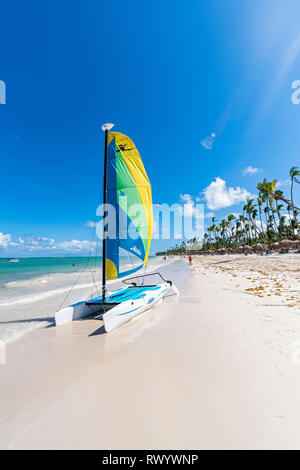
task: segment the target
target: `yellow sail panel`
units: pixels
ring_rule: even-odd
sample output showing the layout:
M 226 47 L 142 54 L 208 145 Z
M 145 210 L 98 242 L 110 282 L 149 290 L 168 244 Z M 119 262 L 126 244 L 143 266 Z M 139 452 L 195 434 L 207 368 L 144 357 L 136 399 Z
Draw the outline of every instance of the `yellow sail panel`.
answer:
M 106 275 L 107 279 L 112 280 L 112 279 L 116 279 L 118 278 L 118 274 L 117 269 L 113 261 L 112 261 L 108 258 L 106 258 Z

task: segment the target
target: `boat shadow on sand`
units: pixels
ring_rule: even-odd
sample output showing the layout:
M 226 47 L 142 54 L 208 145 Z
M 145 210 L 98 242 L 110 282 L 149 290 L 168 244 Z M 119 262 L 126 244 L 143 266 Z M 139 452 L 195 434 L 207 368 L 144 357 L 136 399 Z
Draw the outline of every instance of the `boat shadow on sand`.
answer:
M 46 327 L 44 328 L 51 328 L 55 327 L 55 322 L 54 317 L 43 317 L 41 318 L 37 317 L 35 318 L 31 318 L 15 320 L 8 320 L 0 321 L 0 325 L 11 324 L 22 324 L 36 322 L 40 323 L 44 322 L 49 324 L 44 326 Z M 96 320 L 102 322 L 102 319 L 99 313 L 94 313 L 86 317 L 82 318 L 81 318 L 75 321 L 80 321 Z M 99 335 L 106 334 L 106 332 L 103 325 L 102 325 L 90 334 L 87 336 L 95 336 Z
M 0 321 L 0 325 L 3 324 L 25 323 L 38 322 L 47 322 L 51 324 L 47 327 L 53 326 L 51 325 L 54 324 L 54 317 L 43 317 L 41 318 L 30 318 L 26 319 L 14 320 Z
M 102 326 L 90 334 L 89 333 L 89 337 L 97 336 L 101 335 L 106 334 L 106 332 L 103 324 Z

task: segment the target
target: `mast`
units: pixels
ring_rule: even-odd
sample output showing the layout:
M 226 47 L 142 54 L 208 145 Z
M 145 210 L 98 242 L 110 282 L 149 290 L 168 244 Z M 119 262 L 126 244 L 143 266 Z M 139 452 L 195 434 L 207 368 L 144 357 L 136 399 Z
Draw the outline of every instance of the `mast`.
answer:
M 102 299 L 103 303 L 105 301 L 106 289 L 106 228 L 104 222 L 103 225 L 103 239 L 102 262 Z M 106 203 L 107 181 L 107 143 L 108 131 L 106 128 L 105 133 L 105 139 L 104 162 L 104 168 L 103 191 L 103 207 L 104 209 L 103 218 L 105 218 L 107 213 L 106 210 Z
M 106 208 L 107 198 L 107 153 L 108 131 L 115 125 L 110 123 L 102 125 L 102 130 L 105 131 L 105 137 L 104 158 L 104 162 L 103 185 L 103 209 L 104 207 L 103 214 L 103 239 L 102 262 L 102 302 L 106 301 L 105 300 L 106 292 L 106 232 L 104 222 L 104 220 L 107 214 Z

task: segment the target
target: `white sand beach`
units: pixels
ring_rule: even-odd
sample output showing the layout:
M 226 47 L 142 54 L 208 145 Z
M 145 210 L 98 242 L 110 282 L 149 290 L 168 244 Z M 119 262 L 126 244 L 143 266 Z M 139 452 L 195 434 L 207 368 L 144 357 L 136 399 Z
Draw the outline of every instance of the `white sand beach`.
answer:
M 0 366 L 0 447 L 4 449 L 192 449 L 279 449 L 300 448 L 299 426 L 300 418 L 300 285 L 299 254 L 262 256 L 250 255 L 195 257 L 191 268 L 185 260 L 179 260 L 163 269 L 164 273 L 174 280 L 181 292 L 180 296 L 168 297 L 163 303 L 109 334 L 105 334 L 101 321 L 87 319 L 57 328 L 52 326 L 35 330 L 7 345 L 6 364 Z
M 0 190 L 0 450 L 93 450 L 98 464 L 195 464 L 200 450 L 300 450 L 300 76 L 300 0 L 272 0 L 108 1 L 2 1 L 1 5 L 0 132 L 1 179 Z

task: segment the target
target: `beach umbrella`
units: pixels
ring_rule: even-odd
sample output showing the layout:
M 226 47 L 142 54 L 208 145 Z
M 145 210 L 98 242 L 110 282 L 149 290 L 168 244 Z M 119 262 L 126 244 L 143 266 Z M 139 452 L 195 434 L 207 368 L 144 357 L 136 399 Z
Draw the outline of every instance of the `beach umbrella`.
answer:
M 247 251 L 252 249 L 251 248 L 249 245 L 245 245 L 241 247 L 243 251 Z
M 296 247 L 300 245 L 298 245 L 298 241 L 297 240 L 293 240 L 285 239 L 280 242 L 280 246 L 286 248 L 296 248 Z

